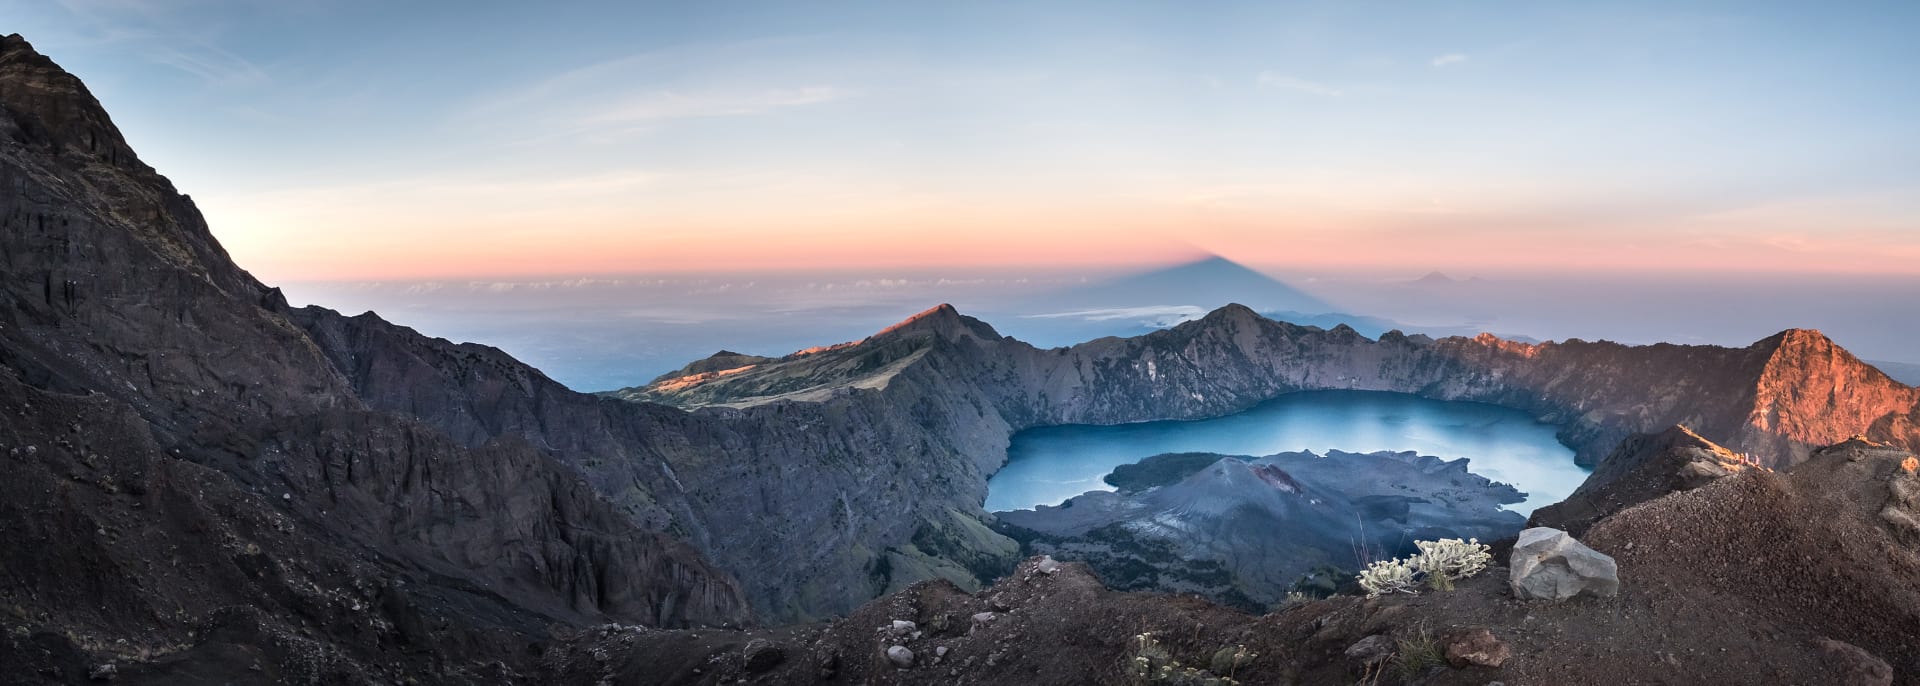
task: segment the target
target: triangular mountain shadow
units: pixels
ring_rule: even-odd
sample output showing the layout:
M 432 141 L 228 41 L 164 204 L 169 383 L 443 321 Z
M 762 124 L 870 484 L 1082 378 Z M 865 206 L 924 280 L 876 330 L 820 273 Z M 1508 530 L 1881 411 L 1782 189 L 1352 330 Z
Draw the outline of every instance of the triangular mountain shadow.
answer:
M 1074 287 L 1066 290 L 1037 295 L 1020 304 L 1020 309 L 1034 313 L 1054 313 L 1092 310 L 1189 307 L 1203 313 L 1230 303 L 1240 303 L 1262 312 L 1324 313 L 1338 311 L 1334 306 L 1291 285 L 1221 256 L 1216 255 L 1199 260 Z

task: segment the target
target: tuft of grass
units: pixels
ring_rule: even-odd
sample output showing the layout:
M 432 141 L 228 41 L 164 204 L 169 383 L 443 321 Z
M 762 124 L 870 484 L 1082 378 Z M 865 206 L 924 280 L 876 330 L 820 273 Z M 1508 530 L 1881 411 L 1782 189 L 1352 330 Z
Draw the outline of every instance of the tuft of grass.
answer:
M 1413 633 L 1396 639 L 1396 652 L 1390 661 L 1402 681 L 1411 681 L 1424 675 L 1435 667 L 1444 663 L 1443 649 L 1439 641 L 1423 627 Z

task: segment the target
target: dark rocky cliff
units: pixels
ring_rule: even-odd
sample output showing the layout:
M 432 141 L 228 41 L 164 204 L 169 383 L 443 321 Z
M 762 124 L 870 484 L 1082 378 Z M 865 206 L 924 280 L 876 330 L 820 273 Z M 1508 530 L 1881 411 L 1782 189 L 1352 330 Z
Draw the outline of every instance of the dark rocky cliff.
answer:
M 11 459 L 0 529 L 8 541 L 42 541 L 40 546 L 9 545 L 0 589 L 12 621 L 55 662 L 79 649 L 124 645 L 149 652 L 208 651 L 230 656 L 292 651 L 318 655 L 290 679 L 446 676 L 495 659 L 487 651 L 543 635 L 548 624 L 614 621 L 676 626 L 745 621 L 751 616 L 737 585 L 692 548 L 626 518 L 564 464 L 521 439 L 473 440 L 365 402 L 329 356 L 294 320 L 282 297 L 230 262 L 190 200 L 139 160 L 83 85 L 17 36 L 0 37 L 0 347 L 0 388 L 8 405 L 0 436 Z M 408 646 L 446 652 L 448 662 L 408 661 L 398 656 Z M 235 621 L 252 627 L 214 643 L 194 638 Z M 72 679 L 72 670 L 50 662 L 42 666 Z
M 368 406 L 417 418 L 470 445 L 507 438 L 524 441 L 573 466 L 630 519 L 687 541 L 740 579 L 755 607 L 770 620 L 792 620 L 843 612 L 885 591 L 936 576 L 967 585 L 1003 573 L 1017 558 L 1017 545 L 986 530 L 979 507 L 987 473 L 1003 458 L 1009 429 L 987 400 L 929 366 L 913 366 L 915 381 L 887 394 L 842 388 L 816 401 L 697 412 L 576 393 L 489 347 L 426 338 L 372 316 L 345 317 L 318 307 L 293 313 Z M 910 337 L 891 345 L 873 345 L 859 364 L 887 365 L 919 354 L 920 338 Z

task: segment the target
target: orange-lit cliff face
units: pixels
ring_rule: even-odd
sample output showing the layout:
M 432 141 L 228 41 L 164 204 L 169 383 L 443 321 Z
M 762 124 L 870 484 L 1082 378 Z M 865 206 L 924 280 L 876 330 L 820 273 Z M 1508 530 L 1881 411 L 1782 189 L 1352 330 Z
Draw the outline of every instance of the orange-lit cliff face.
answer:
M 1754 382 L 1754 399 L 1745 434 L 1756 440 L 1769 435 L 1806 445 L 1833 444 L 1864 431 L 1911 446 L 1920 441 L 1920 433 L 1915 432 L 1910 418 L 1920 400 L 1920 391 L 1900 384 L 1832 342 L 1818 331 L 1797 329 L 1783 332 L 1756 345 L 1773 349 L 1759 378 Z M 1804 458 L 1804 447 L 1795 453 Z

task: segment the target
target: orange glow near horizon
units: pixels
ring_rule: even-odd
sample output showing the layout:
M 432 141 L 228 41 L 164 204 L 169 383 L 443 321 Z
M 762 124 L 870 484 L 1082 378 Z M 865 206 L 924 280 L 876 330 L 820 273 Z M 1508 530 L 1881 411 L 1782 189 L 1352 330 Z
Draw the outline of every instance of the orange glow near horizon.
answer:
M 479 213 L 449 207 L 445 216 L 401 209 L 356 207 L 282 214 L 267 208 L 209 208 L 215 231 L 240 263 L 267 281 L 385 280 L 563 275 L 948 268 L 1120 268 L 1166 264 L 1213 252 L 1254 265 L 1324 270 L 1459 271 L 1660 271 L 1920 274 L 1920 247 L 1871 231 L 1842 240 L 1784 230 L 1726 228 L 1718 218 L 1642 228 L 1605 229 L 1483 212 L 1457 215 L 1319 208 L 1317 212 L 1161 205 L 1137 202 L 1115 208 L 1023 206 L 967 207 L 956 203 L 885 207 L 866 212 L 817 209 L 711 214 L 588 208 L 571 211 Z M 1785 223 L 1744 216 L 1740 225 Z
M 268 281 L 378 280 L 612 274 L 940 268 L 1119 268 L 1168 264 L 1209 252 L 1263 267 L 1322 270 L 1449 271 L 1660 271 L 1920 274 L 1920 244 L 1894 212 L 1904 196 L 1869 193 L 1713 206 L 1644 199 L 1612 201 L 1605 194 L 1555 180 L 1436 180 L 1424 175 L 1303 174 L 1274 183 L 1199 183 L 1154 176 L 971 181 L 932 192 L 920 184 L 872 178 L 756 177 L 749 180 L 629 173 L 566 177 L 401 180 L 266 193 L 198 196 L 214 230 L 240 263 Z

